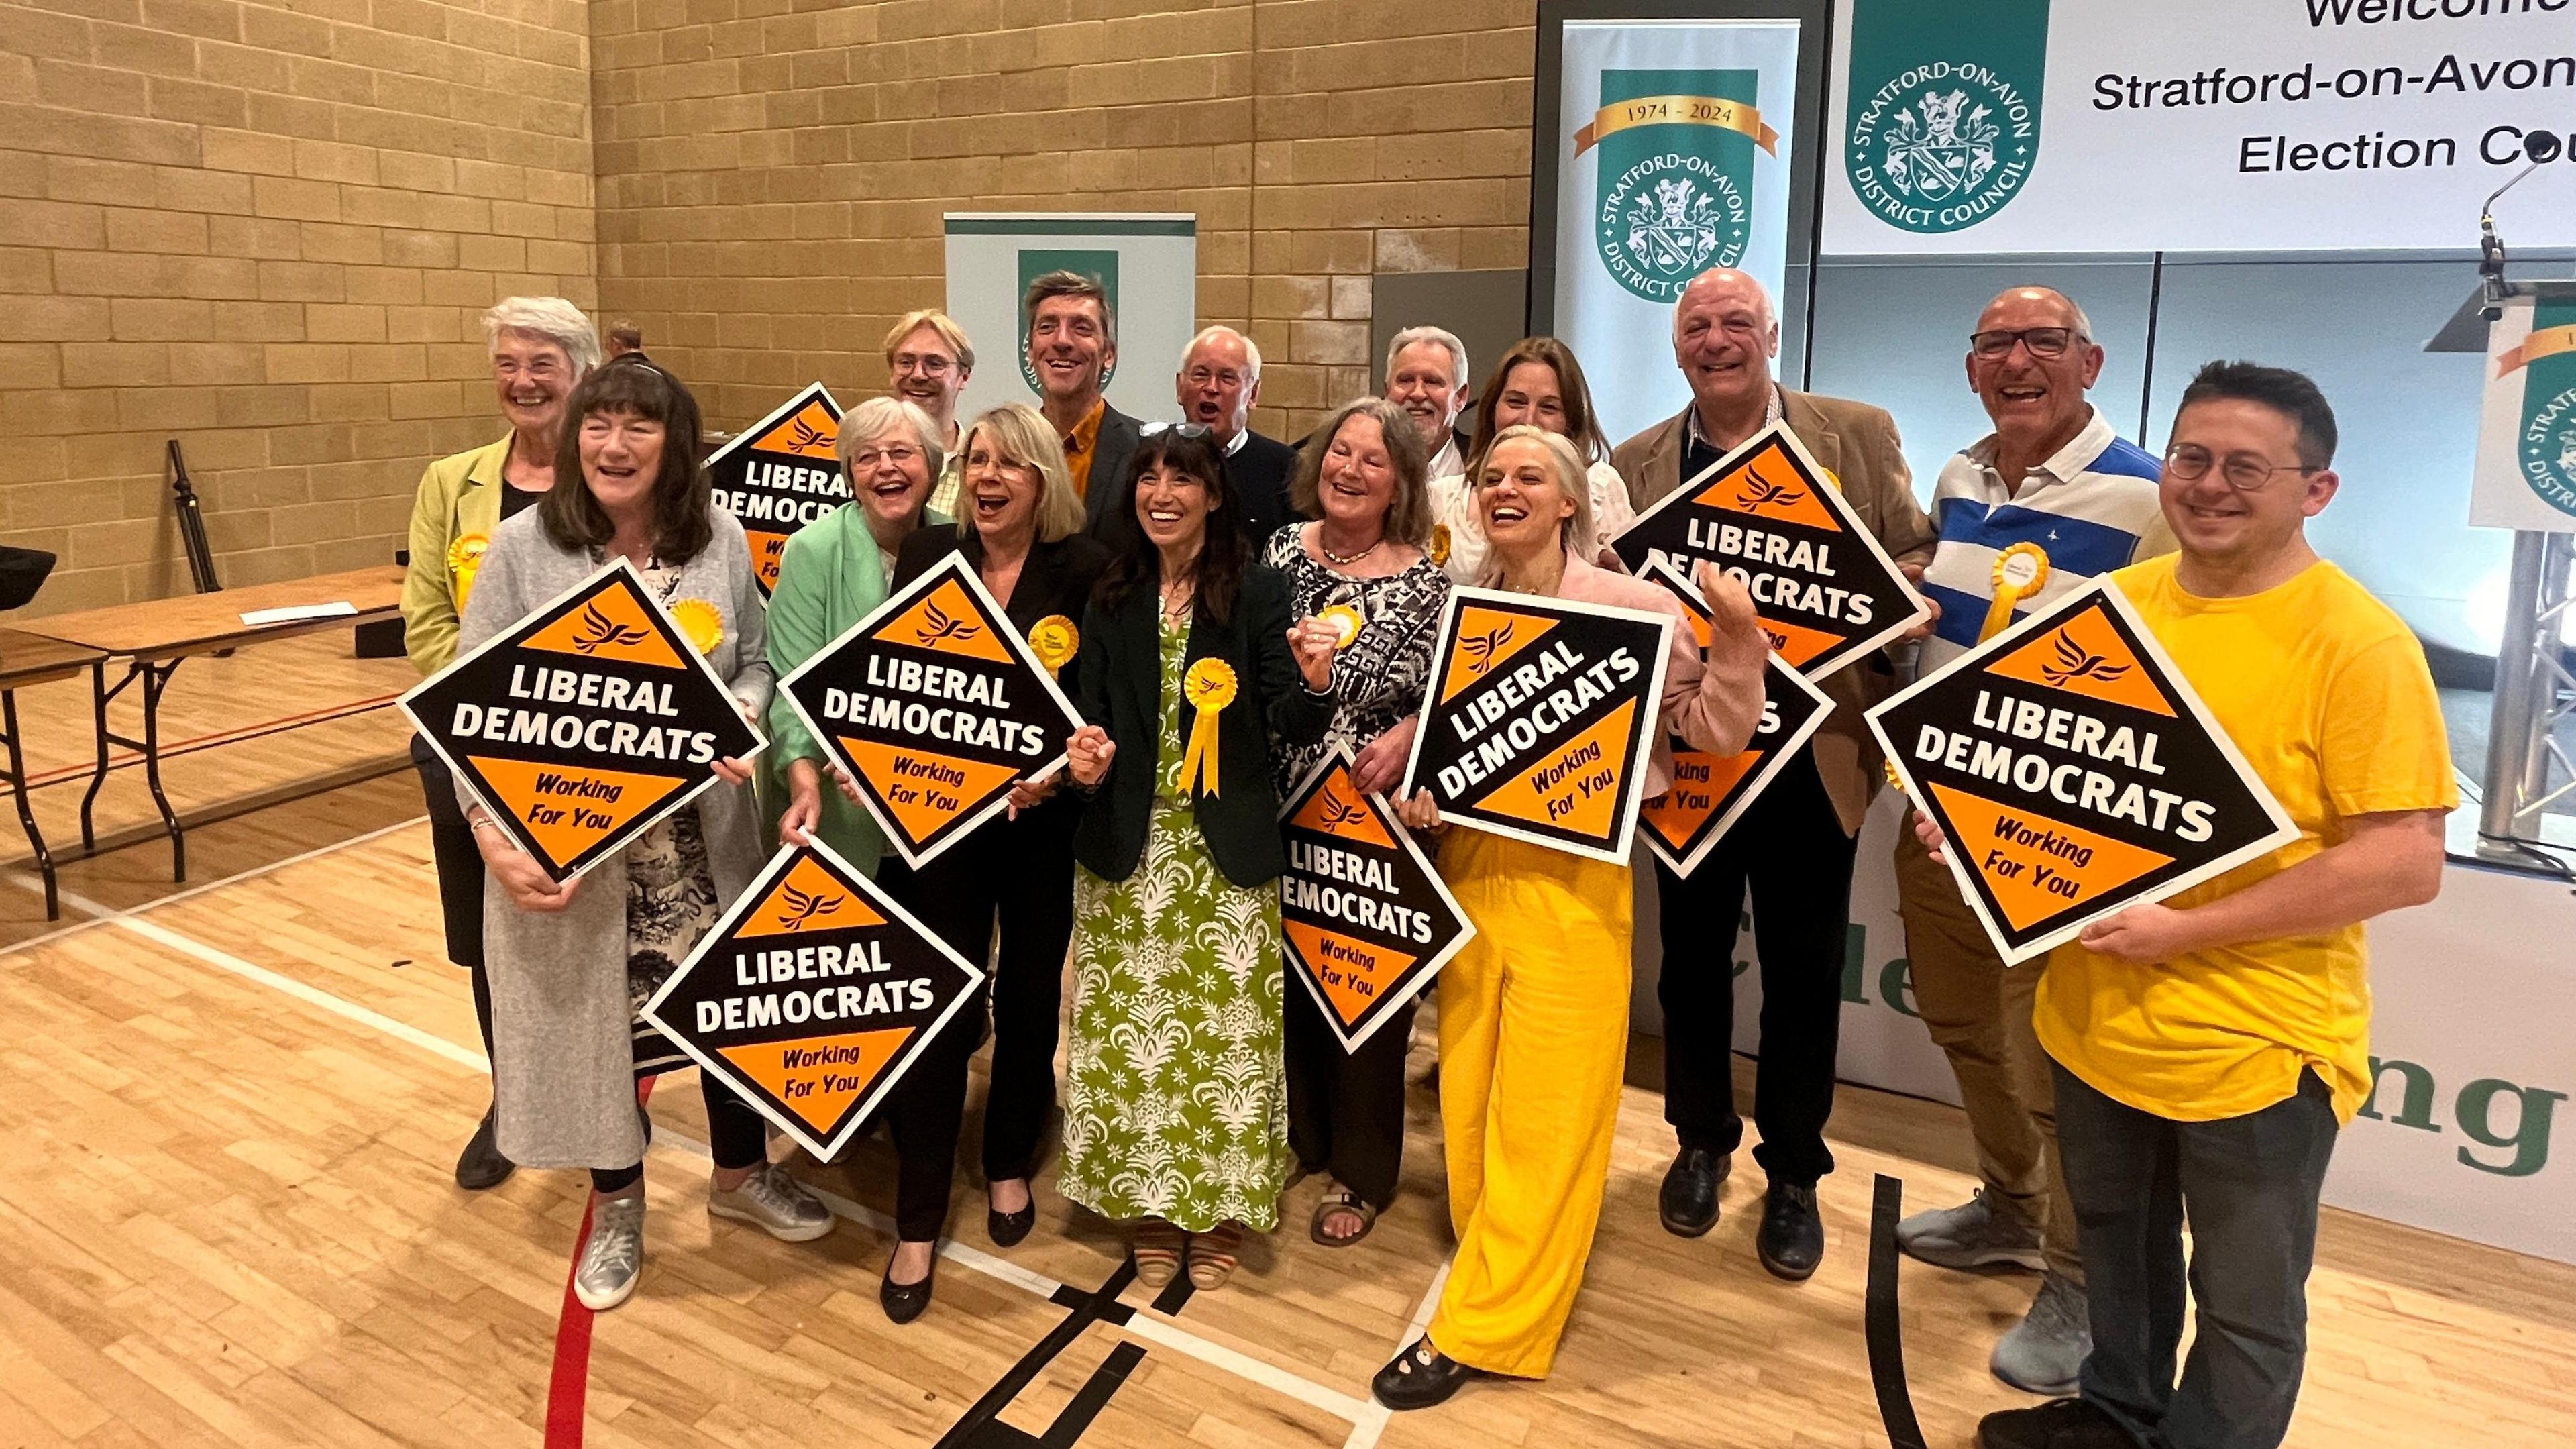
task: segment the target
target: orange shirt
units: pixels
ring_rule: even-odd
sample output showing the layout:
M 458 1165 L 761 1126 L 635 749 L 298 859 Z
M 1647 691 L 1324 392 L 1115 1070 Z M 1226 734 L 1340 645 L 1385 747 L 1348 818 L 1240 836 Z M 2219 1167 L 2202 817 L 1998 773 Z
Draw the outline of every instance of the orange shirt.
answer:
M 1091 464 L 1096 455 L 1098 435 L 1105 415 L 1105 398 L 1096 401 L 1094 406 L 1063 441 L 1071 482 L 1077 497 L 1086 497 Z

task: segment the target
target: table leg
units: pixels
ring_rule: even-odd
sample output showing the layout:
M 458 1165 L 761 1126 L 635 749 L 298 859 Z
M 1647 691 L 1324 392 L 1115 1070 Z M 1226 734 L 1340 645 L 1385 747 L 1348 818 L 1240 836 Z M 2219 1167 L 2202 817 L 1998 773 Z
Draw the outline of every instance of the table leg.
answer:
M 96 758 L 93 778 L 83 797 L 80 815 L 84 855 L 93 855 L 96 849 L 93 819 L 94 802 L 108 777 L 111 734 L 108 719 L 108 707 L 111 694 L 104 681 L 105 660 L 92 664 Z
M 144 678 L 143 716 L 144 720 L 143 749 L 145 768 L 149 789 L 172 843 L 174 883 L 186 881 L 186 866 L 184 830 L 166 795 L 161 777 L 158 744 L 158 708 L 167 683 L 181 661 L 173 660 L 166 664 L 145 664 L 141 666 Z
M 41 874 L 48 922 L 61 918 L 56 867 L 30 808 L 14 690 L 0 690 L 0 725 L 5 727 L 8 778 L 16 810 Z

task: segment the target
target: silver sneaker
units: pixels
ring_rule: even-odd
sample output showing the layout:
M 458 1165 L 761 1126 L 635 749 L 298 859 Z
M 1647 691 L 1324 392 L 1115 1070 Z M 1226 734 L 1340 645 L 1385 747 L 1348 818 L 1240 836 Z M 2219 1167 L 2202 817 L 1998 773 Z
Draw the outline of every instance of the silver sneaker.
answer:
M 1924 1210 L 1900 1220 L 1894 1233 L 1898 1247 L 1907 1255 L 1937 1266 L 1962 1270 L 2006 1264 L 2037 1272 L 2044 1269 L 2039 1226 L 2026 1220 L 2012 1204 L 1981 1188 L 1968 1202 L 1951 1208 Z
M 645 1202 L 639 1194 L 600 1200 L 594 1212 L 591 1232 L 574 1279 L 575 1294 L 583 1306 L 597 1313 L 618 1307 L 630 1297 L 639 1277 L 643 1250 L 642 1230 Z
M 714 1216 L 751 1223 L 783 1242 L 808 1242 L 832 1233 L 836 1223 L 828 1207 L 776 1164 L 764 1164 L 754 1169 L 739 1187 L 729 1192 L 716 1189 L 711 1181 L 707 1210 Z
M 2035 1394 L 2061 1396 L 2077 1393 L 2079 1372 L 2092 1347 L 2086 1289 L 2053 1272 L 2046 1275 L 2028 1315 L 1999 1341 L 1989 1361 L 1994 1376 L 2011 1386 Z

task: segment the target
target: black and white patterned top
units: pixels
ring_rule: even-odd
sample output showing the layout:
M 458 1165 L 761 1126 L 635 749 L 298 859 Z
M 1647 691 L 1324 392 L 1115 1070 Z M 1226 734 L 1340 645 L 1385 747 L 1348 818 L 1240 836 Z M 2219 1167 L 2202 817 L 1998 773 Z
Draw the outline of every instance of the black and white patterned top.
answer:
M 1283 797 L 1339 742 L 1356 752 L 1420 708 L 1428 683 L 1438 625 L 1453 583 L 1443 569 L 1425 556 L 1395 575 L 1360 579 L 1335 571 L 1313 557 L 1302 545 L 1303 522 L 1293 522 L 1274 532 L 1265 548 L 1263 561 L 1288 579 L 1292 612 L 1303 619 L 1337 604 L 1357 608 L 1365 622 L 1356 640 L 1336 657 L 1333 672 L 1339 704 L 1323 740 L 1309 746 L 1273 745 L 1274 782 Z

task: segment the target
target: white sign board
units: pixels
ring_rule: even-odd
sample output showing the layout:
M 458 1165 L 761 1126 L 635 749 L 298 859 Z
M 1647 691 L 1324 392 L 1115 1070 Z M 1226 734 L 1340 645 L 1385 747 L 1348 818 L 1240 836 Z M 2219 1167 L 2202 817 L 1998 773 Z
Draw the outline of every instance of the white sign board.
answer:
M 2472 525 L 2546 532 L 2576 532 L 2576 295 L 2565 299 L 2510 298 L 2490 334 L 2469 520 Z

